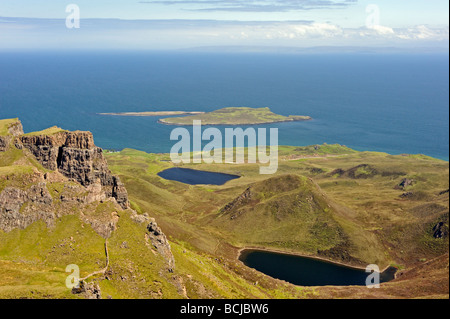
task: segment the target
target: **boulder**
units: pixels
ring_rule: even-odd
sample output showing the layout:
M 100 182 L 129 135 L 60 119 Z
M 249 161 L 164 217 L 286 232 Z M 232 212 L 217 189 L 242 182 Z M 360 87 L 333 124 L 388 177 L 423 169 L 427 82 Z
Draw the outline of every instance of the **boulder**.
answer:
M 449 230 L 448 229 L 448 225 L 447 225 L 443 222 L 438 222 L 433 228 L 433 237 L 437 239 L 445 238 L 448 237 Z
M 401 182 L 394 188 L 399 189 L 403 189 L 403 190 L 410 186 L 411 186 L 416 182 L 412 179 L 406 178 L 403 178 Z

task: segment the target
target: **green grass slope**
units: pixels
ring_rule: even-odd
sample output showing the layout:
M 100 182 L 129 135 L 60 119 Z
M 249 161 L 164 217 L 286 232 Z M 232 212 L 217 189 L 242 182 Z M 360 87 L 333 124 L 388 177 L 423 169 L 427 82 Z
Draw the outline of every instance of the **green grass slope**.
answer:
M 140 214 L 146 213 L 155 218 L 170 242 L 175 261 L 174 273 L 168 272 L 166 260 L 150 244 L 146 225 L 134 221 L 131 210 L 123 210 L 109 202 L 94 202 L 85 206 L 63 202 L 60 197 L 84 196 L 76 184 L 65 179 L 47 180 L 46 187 L 53 199 L 53 205 L 61 213 L 50 226 L 39 220 L 26 228 L 0 233 L 0 298 L 80 298 L 65 287 L 65 267 L 70 264 L 79 264 L 82 276 L 102 269 L 106 266 L 105 238 L 99 235 L 89 221 L 105 222 L 114 214 L 118 217 L 116 228 L 108 239 L 109 265 L 106 273 L 88 279 L 99 284 L 103 297 L 122 298 L 286 298 L 417 297 L 448 296 L 448 285 L 431 286 L 426 282 L 448 283 L 448 259 L 449 163 L 420 155 L 393 155 L 371 152 L 357 152 L 344 146 L 324 144 L 304 147 L 280 146 L 278 173 L 271 176 L 259 175 L 259 164 L 189 164 L 182 167 L 234 174 L 242 176 L 221 186 L 205 185 L 195 186 L 162 179 L 156 173 L 174 166 L 167 154 L 150 154 L 128 149 L 118 153 L 106 153 L 109 167 L 124 182 L 129 194 L 132 208 Z M 354 265 L 378 264 L 382 268 L 391 264 L 399 266 L 404 275 L 371 295 L 361 288 L 326 287 L 316 288 L 298 287 L 269 277 L 245 266 L 237 259 L 239 250 L 251 246 L 319 257 Z M 0 152 L 0 194 L 7 186 L 27 190 L 46 173 L 53 174 L 38 164 L 32 155 L 11 145 L 5 152 Z M 24 207 L 20 213 L 26 212 L 29 207 Z
M 123 179 L 135 205 L 155 216 L 173 244 L 189 247 L 189 251 L 206 256 L 220 256 L 226 264 L 234 264 L 240 248 L 252 246 L 320 257 L 355 265 L 376 263 L 382 268 L 393 264 L 405 270 L 448 253 L 448 230 L 444 238 L 435 238 L 433 228 L 441 222 L 445 234 L 448 224 L 448 184 L 449 166 L 447 162 L 420 155 L 393 155 L 373 152 L 357 152 L 344 146 L 326 144 L 304 147 L 280 146 L 278 172 L 272 176 L 259 175 L 259 164 L 189 164 L 182 167 L 241 175 L 241 178 L 231 181 L 222 186 L 203 185 L 193 186 L 163 179 L 157 176 L 158 172 L 174 166 L 167 155 L 160 155 L 128 150 L 107 155 L 112 170 Z M 242 278 L 255 278 L 251 270 L 236 267 L 234 271 Z M 404 179 L 411 179 L 414 183 L 404 188 L 398 187 Z M 277 287 L 273 280 L 267 287 Z M 328 291 L 321 289 L 322 296 L 327 295 Z
M 238 246 L 246 246 L 279 247 L 316 254 L 318 250 L 327 250 L 340 245 L 346 245 L 346 239 L 340 226 L 333 218 L 333 208 L 328 204 L 327 199 L 320 191 L 312 181 L 305 177 L 294 175 L 281 175 L 253 184 L 241 195 L 219 210 L 218 217 L 212 224 L 218 228 L 229 232 Z
M 290 116 L 288 117 L 272 113 L 269 108 L 259 108 L 237 107 L 229 107 L 198 115 L 182 117 L 174 117 L 161 119 L 160 122 L 164 124 L 183 125 L 192 125 L 194 120 L 201 120 L 203 125 L 235 125 L 258 124 L 281 122 L 286 122 L 312 119 L 307 116 Z

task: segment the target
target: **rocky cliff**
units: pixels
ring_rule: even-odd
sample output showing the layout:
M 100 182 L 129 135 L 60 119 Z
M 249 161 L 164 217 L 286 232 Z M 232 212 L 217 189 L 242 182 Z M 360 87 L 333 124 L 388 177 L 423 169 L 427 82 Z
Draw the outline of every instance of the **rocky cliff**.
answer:
M 117 176 L 111 174 L 101 148 L 95 146 L 92 134 L 88 132 L 73 132 L 51 129 L 31 134 L 24 134 L 22 125 L 18 119 L 0 121 L 0 168 L 2 173 L 0 177 L 0 230 L 8 232 L 16 228 L 24 229 L 38 220 L 42 220 L 49 226 L 53 225 L 54 221 L 61 216 L 73 214 L 77 210 L 86 210 L 82 215 L 84 221 L 88 222 L 102 237 L 106 238 L 110 236 L 115 227 L 116 218 L 110 214 L 104 218 L 91 217 L 89 205 L 93 203 L 111 202 L 112 210 L 128 209 L 129 204 L 127 191 Z M 44 168 L 30 165 L 36 159 Z
M 17 228 L 24 229 L 33 223 L 39 220 L 43 220 L 50 227 L 54 222 L 56 215 L 52 206 L 53 200 L 46 187 L 45 183 L 38 183 L 25 190 L 13 187 L 6 187 L 0 194 L 0 230 L 7 232 Z M 25 208 L 25 203 L 27 204 Z
M 99 182 L 104 189 L 106 197 L 112 197 L 116 199 L 117 203 L 125 209 L 128 207 L 128 193 L 118 177 L 112 175 L 108 167 L 101 148 L 95 146 L 92 133 L 79 131 L 73 132 L 61 131 L 50 135 L 24 135 L 17 138 L 16 145 L 19 149 L 23 147 L 29 150 L 43 166 L 47 169 L 60 172 L 63 176 L 75 181 L 86 187 Z

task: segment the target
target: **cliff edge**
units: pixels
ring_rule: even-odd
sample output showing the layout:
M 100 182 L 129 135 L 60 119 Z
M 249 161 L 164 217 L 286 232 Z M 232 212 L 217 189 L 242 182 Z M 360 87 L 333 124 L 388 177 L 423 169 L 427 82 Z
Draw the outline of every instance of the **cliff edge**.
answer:
M 120 206 L 124 209 L 128 208 L 129 204 L 127 191 L 118 177 L 111 174 L 101 148 L 95 146 L 92 133 L 79 131 L 71 132 L 61 130 L 52 134 L 46 134 L 45 131 L 34 133 L 30 135 L 25 134 L 20 136 L 16 139 L 15 146 L 19 149 L 25 148 L 29 150 L 42 165 L 46 169 L 58 172 L 69 179 L 77 182 L 86 187 L 95 184 L 99 182 L 104 189 L 106 196 L 114 198 Z

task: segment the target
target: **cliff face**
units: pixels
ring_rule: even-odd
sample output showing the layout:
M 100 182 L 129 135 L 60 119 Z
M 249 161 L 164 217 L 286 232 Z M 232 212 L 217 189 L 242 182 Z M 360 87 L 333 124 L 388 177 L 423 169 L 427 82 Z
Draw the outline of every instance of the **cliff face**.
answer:
M 53 200 L 44 183 L 40 182 L 31 186 L 30 188 L 26 190 L 10 187 L 5 188 L 0 194 L 0 229 L 7 232 L 17 228 L 24 229 L 33 223 L 39 220 L 43 220 L 47 226 L 52 226 L 56 217 L 55 210 L 53 206 Z
M 23 157 L 16 157 L 16 163 L 3 169 L 6 175 L 0 177 L 0 229 L 7 232 L 17 228 L 24 229 L 38 220 L 42 220 L 49 226 L 53 225 L 56 218 L 73 213 L 78 208 L 86 209 L 91 203 L 100 202 L 108 202 L 117 203 L 121 209 L 127 209 L 129 205 L 127 192 L 120 179 L 112 174 L 109 169 L 101 148 L 95 146 L 92 134 L 88 132 L 70 132 L 51 129 L 30 135 L 24 135 L 20 120 L 3 120 L 0 133 L 0 155 L 5 154 L 6 158 L 15 157 L 7 154 L 16 154 L 15 148 L 23 150 Z M 108 216 L 100 221 L 87 215 L 83 215 L 85 221 L 89 222 L 100 235 L 107 238 L 114 228 L 114 217 Z M 26 158 L 32 159 L 33 156 L 43 167 L 53 172 L 46 172 L 39 168 L 28 166 Z
M 85 187 L 98 183 L 103 187 L 107 197 L 113 197 L 125 210 L 128 206 L 128 193 L 118 177 L 112 175 L 108 167 L 101 148 L 95 146 L 92 133 L 79 131 L 71 132 L 62 131 L 51 135 L 21 136 L 15 146 L 27 148 L 45 168 L 51 170 L 60 172 L 64 176 L 70 179 L 78 182 Z
M 11 139 L 11 137 L 7 136 L 0 136 L 0 152 L 2 152 L 6 151 L 7 148 L 10 143 Z

